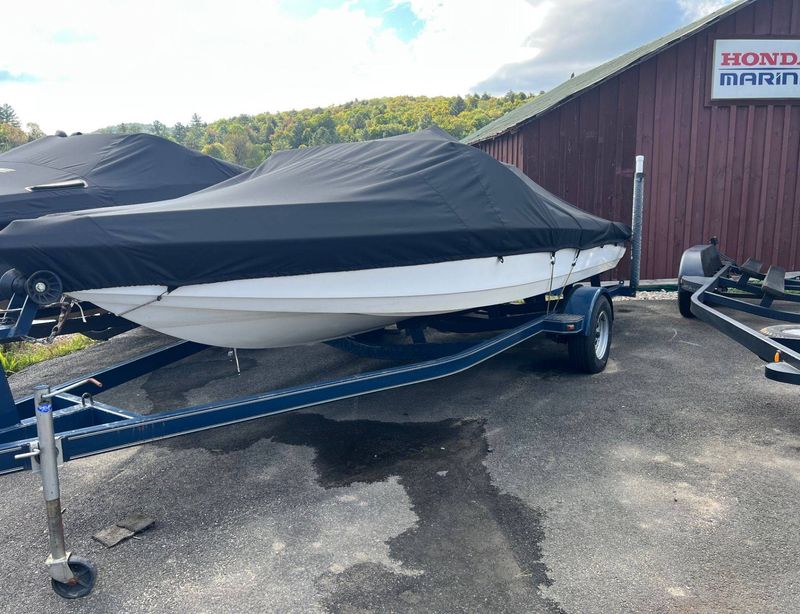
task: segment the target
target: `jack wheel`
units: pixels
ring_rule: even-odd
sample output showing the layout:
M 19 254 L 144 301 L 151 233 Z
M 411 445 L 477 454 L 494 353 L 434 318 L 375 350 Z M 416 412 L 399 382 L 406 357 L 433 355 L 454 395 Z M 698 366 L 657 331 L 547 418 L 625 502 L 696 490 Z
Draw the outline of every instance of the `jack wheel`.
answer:
M 70 556 L 69 561 L 69 566 L 75 577 L 75 582 L 72 584 L 64 583 L 51 579 L 52 588 L 56 594 L 65 599 L 75 599 L 87 596 L 93 589 L 95 584 L 97 573 L 96 567 L 89 560 L 76 556 Z
M 613 319 L 611 306 L 607 296 L 599 296 L 592 310 L 589 326 L 590 332 L 588 336 L 580 334 L 570 336 L 568 340 L 569 359 L 572 366 L 578 371 L 593 374 L 601 372 L 605 369 L 610 352 Z

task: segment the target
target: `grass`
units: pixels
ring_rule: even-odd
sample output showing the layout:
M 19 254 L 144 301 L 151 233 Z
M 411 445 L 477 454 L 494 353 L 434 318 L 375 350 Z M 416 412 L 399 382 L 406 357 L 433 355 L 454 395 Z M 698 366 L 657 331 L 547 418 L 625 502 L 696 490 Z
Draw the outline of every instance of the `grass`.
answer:
M 16 373 L 32 365 L 57 357 L 66 355 L 93 345 L 96 342 L 80 334 L 74 334 L 56 338 L 52 344 L 44 344 L 33 342 L 17 342 L 0 345 L 0 367 L 8 374 Z

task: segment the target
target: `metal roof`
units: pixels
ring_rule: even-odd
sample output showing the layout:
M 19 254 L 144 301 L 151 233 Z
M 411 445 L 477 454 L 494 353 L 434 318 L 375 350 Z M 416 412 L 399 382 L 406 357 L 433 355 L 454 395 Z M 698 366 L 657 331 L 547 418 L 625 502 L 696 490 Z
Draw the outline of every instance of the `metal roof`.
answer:
M 504 115 L 464 138 L 462 142 L 470 144 L 484 141 L 509 131 L 549 111 L 570 99 L 656 54 L 752 3 L 757 0 L 737 0 L 722 8 L 665 36 L 639 47 L 582 74 L 574 77 Z

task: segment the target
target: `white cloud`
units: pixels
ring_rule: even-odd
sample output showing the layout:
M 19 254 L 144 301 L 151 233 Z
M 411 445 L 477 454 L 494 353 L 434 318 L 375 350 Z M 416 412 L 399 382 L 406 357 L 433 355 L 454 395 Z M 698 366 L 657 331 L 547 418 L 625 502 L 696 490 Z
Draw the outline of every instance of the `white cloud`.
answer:
M 306 20 L 287 14 L 276 0 L 174 0 L 166 3 L 149 0 L 84 0 L 78 4 L 52 0 L 21 3 L 4 15 L 3 35 L 0 39 L 0 70 L 39 77 L 37 83 L 0 83 L 0 101 L 14 105 L 23 121 L 38 121 L 47 132 L 57 129 L 87 131 L 122 121 L 186 121 L 193 111 L 209 120 L 238 114 L 331 104 L 357 98 L 402 94 L 464 94 L 473 84 L 491 75 L 501 65 L 534 57 L 536 50 L 525 43 L 528 34 L 539 26 L 552 4 L 513 0 L 486 2 L 479 0 L 410 0 L 413 10 L 425 23 L 419 35 L 407 43 L 351 2 L 318 11 Z
M 677 0 L 679 6 L 687 17 L 691 20 L 695 20 L 707 15 L 732 2 L 734 0 Z
M 604 62 L 669 33 L 691 21 L 714 11 L 733 0 L 606 0 L 559 0 L 554 6 L 550 0 L 529 0 L 541 8 L 544 18 L 539 27 L 531 31 L 528 44 L 542 50 L 535 58 L 520 62 L 510 62 L 498 68 L 490 77 L 476 83 L 475 90 L 498 94 L 510 90 L 547 90 L 567 80 L 572 73 L 580 74 Z

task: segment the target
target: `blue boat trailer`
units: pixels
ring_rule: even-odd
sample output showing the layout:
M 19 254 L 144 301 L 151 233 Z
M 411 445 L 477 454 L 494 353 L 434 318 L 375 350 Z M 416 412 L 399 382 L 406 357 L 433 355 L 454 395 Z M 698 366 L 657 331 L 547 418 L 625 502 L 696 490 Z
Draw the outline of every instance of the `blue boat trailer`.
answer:
M 604 369 L 610 349 L 613 317 L 612 296 L 633 294 L 635 289 L 628 285 L 604 286 L 595 278 L 592 285 L 576 285 L 551 293 L 549 303 L 544 296 L 526 303 L 491 307 L 472 312 L 409 320 L 398 325 L 410 343 L 383 343 L 376 333 L 330 342 L 334 347 L 372 358 L 413 361 L 342 378 L 277 390 L 241 398 L 145 415 L 95 400 L 94 392 L 105 391 L 200 352 L 208 346 L 188 341 L 175 343 L 58 386 L 38 385 L 30 396 L 14 400 L 6 377 L 0 377 L 0 475 L 27 470 L 40 474 L 47 508 L 51 552 L 46 562 L 55 592 L 65 598 L 83 597 L 92 590 L 97 573 L 92 563 L 67 551 L 61 513 L 58 466 L 72 460 L 150 442 L 381 391 L 442 378 L 462 372 L 540 334 L 556 336 L 568 344 L 572 364 L 581 371 L 596 372 Z M 0 339 L 24 338 L 37 310 L 37 304 L 24 300 L 13 321 L 0 326 Z M 481 340 L 434 342 L 427 340 L 426 329 L 448 339 L 443 333 L 483 333 Z
M 631 240 L 631 278 L 629 284 L 602 285 L 599 276 L 592 277 L 590 286 L 577 283 L 519 303 L 493 306 L 462 313 L 410 319 L 396 325 L 410 343 L 385 342 L 380 331 L 329 342 L 332 346 L 361 356 L 407 362 L 351 376 L 266 392 L 251 396 L 145 415 L 98 401 L 92 393 L 108 390 L 200 352 L 208 346 L 187 341 L 175 343 L 57 386 L 37 385 L 29 396 L 15 400 L 5 375 L 0 372 L 0 475 L 29 470 L 41 477 L 47 514 L 50 551 L 46 564 L 54 591 L 63 598 L 80 598 L 92 592 L 97 572 L 93 563 L 67 550 L 63 524 L 58 467 L 69 461 L 137 445 L 450 376 L 469 369 L 542 333 L 567 343 L 571 364 L 576 370 L 596 374 L 605 368 L 610 351 L 614 313 L 611 299 L 616 296 L 635 296 L 639 281 L 641 251 L 644 171 L 642 156 L 637 156 L 633 190 L 633 232 Z M 45 270 L 23 280 L 13 275 L 0 277 L 0 294 L 10 299 L 0 314 L 0 343 L 77 331 L 104 339 L 135 325 L 100 310 L 77 316 L 62 303 L 60 281 Z M 427 329 L 438 333 L 481 334 L 479 341 L 429 341 Z

